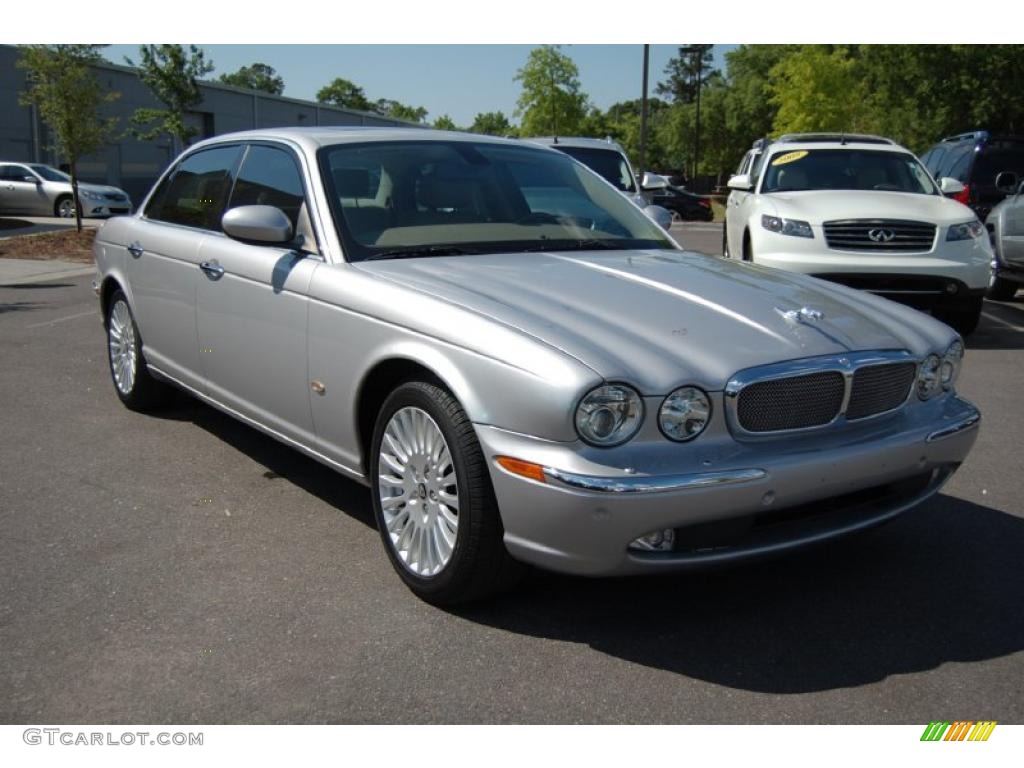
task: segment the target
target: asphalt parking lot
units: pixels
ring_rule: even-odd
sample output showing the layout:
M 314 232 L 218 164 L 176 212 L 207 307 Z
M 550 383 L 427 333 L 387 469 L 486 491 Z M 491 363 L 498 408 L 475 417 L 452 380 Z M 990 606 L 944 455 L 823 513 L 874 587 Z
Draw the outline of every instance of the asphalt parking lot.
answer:
M 99 317 L 88 276 L 0 288 L 0 392 L 4 409 L 0 446 L 0 723 L 425 722 L 916 723 L 960 719 L 1024 723 L 1024 484 L 1021 455 L 1024 426 L 1024 301 L 987 305 L 981 328 L 971 339 L 960 390 L 985 413 L 981 434 L 968 462 L 936 499 L 883 528 L 783 560 L 703 574 L 603 581 L 540 575 L 510 597 L 449 613 L 420 603 L 395 578 L 375 532 L 367 490 L 253 430 L 185 396 L 158 416 L 137 415 L 121 407 L 110 384 Z M 674 232 L 690 247 L 717 251 L 720 229 L 685 224 Z

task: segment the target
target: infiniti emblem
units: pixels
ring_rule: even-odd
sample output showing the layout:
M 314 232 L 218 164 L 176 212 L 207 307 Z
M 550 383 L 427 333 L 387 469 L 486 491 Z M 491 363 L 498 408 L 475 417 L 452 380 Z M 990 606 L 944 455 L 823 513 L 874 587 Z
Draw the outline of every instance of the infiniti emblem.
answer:
M 797 323 L 812 323 L 822 320 L 825 316 L 823 312 L 819 310 L 807 307 L 803 307 L 798 310 L 790 310 L 782 312 L 783 317 L 789 321 Z
M 895 236 L 895 234 L 892 230 L 875 228 L 868 231 L 868 236 L 870 240 L 876 243 L 887 243 L 893 240 Z

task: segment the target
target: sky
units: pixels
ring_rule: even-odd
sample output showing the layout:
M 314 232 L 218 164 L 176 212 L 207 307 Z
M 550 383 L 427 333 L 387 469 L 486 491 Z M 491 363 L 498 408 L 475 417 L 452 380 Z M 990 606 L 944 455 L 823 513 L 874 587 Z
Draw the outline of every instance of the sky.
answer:
M 316 91 L 336 77 L 344 77 L 361 86 L 371 100 L 387 98 L 428 109 L 428 122 L 446 113 L 460 126 L 468 126 L 478 112 L 502 111 L 512 120 L 520 88 L 513 78 L 534 46 L 528 45 L 199 45 L 217 67 L 208 79 L 258 61 L 272 66 L 285 81 L 285 96 L 315 101 Z M 579 67 L 581 86 L 596 106 L 605 109 L 616 102 L 639 98 L 641 89 L 642 45 L 593 45 L 566 45 L 562 49 Z M 650 56 L 650 96 L 678 46 L 652 44 Z M 124 64 L 125 55 L 138 60 L 138 45 L 111 45 L 102 52 L 113 63 Z M 715 45 L 715 65 L 724 69 L 724 53 L 736 45 Z

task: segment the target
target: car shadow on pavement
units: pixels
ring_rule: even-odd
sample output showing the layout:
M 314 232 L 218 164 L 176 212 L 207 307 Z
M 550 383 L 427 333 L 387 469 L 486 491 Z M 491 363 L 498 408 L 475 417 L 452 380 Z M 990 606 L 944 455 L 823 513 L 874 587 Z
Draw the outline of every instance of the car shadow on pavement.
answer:
M 174 391 L 169 406 L 153 413 L 154 417 L 191 422 L 234 448 L 265 468 L 264 477 L 270 480 L 289 482 L 299 487 L 368 527 L 376 529 L 370 496 L 366 488 L 312 459 L 232 417 L 182 392 Z
M 767 693 L 803 693 L 864 685 L 895 675 L 929 670 L 949 662 L 966 662 L 1006 656 L 1024 649 L 1024 519 L 944 494 L 886 526 L 812 550 L 768 562 L 702 573 L 602 580 L 539 575 L 531 585 L 494 602 L 453 611 L 466 620 L 530 636 L 580 644 L 621 659 L 729 687 Z
M 14 312 L 29 311 L 41 308 L 46 305 L 41 303 L 32 301 L 20 301 L 18 302 L 12 302 L 0 303 L 0 314 L 4 314 Z

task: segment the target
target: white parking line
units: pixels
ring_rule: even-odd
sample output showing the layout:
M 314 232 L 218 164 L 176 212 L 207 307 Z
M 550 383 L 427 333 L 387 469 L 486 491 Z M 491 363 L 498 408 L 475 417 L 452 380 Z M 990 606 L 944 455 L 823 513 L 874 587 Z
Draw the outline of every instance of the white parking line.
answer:
M 92 315 L 98 315 L 96 308 L 87 312 L 84 312 L 69 316 L 27 325 L 25 328 L 28 329 L 52 325 Z
M 987 319 L 1013 331 L 1024 333 L 1024 327 L 1018 326 L 987 312 L 983 312 L 982 315 Z

